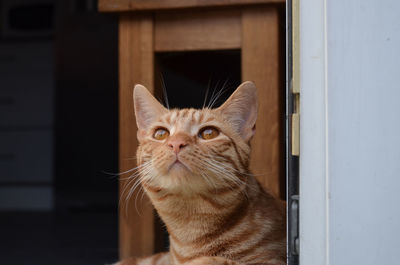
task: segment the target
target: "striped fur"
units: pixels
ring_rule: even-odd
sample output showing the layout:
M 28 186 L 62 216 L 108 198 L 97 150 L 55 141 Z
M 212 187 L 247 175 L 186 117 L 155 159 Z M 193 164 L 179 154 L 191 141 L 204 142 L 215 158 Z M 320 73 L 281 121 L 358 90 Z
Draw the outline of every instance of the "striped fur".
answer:
M 255 121 L 250 122 L 245 119 L 253 119 L 250 114 L 240 112 L 251 111 L 250 107 L 240 107 L 248 104 L 246 97 L 254 97 L 256 89 L 239 90 L 240 87 L 222 107 L 215 109 L 183 109 L 163 110 L 158 106 L 145 106 L 147 94 L 135 96 L 136 115 L 139 129 L 138 138 L 140 143 L 137 153 L 141 183 L 154 206 L 165 223 L 170 236 L 170 251 L 147 258 L 123 260 L 117 265 L 150 264 L 192 264 L 257 264 L 280 265 L 286 264 L 285 205 L 273 197 L 263 189 L 249 170 L 250 142 Z M 205 126 L 212 126 L 218 129 L 220 133 L 216 138 L 209 140 L 200 139 L 198 131 Z M 170 134 L 165 140 L 160 141 L 153 138 L 154 130 L 159 127 L 166 128 Z M 182 142 L 182 148 L 176 153 L 170 147 L 174 141 Z M 151 109 L 162 110 L 151 118 Z M 145 119 L 139 115 L 145 111 Z M 243 115 L 240 117 L 232 117 L 232 115 Z M 236 105 L 242 101 L 243 105 Z M 181 163 L 176 163 L 178 158 Z

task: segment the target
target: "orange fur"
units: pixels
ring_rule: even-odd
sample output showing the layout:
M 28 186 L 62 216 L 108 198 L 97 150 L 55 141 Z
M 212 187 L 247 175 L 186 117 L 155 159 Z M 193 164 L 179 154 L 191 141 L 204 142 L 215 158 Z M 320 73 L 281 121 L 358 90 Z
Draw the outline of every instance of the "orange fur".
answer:
M 246 82 L 240 86 L 224 105 L 216 109 L 180 109 L 166 110 L 141 86 L 135 88 L 135 109 L 139 131 L 138 138 L 140 143 L 137 153 L 141 182 L 147 194 L 166 225 L 170 236 L 170 252 L 146 258 L 121 261 L 119 265 L 172 264 L 216 264 L 256 264 L 281 265 L 286 264 L 286 245 L 285 206 L 265 191 L 249 171 L 250 147 L 250 140 L 254 133 L 257 105 L 254 83 Z M 200 139 L 198 132 L 206 126 L 211 126 L 218 129 L 219 135 L 213 139 L 208 140 Z M 153 138 L 154 131 L 161 126 L 169 131 L 169 136 L 164 140 L 160 141 Z

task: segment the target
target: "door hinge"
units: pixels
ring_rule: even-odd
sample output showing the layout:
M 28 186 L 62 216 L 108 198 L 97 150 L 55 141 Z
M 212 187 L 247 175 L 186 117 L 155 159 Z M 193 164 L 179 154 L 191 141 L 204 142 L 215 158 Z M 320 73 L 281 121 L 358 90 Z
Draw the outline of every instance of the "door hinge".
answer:
M 293 195 L 291 196 L 291 200 L 290 211 L 291 211 L 290 215 L 291 215 L 289 227 L 290 235 L 289 241 L 291 253 L 293 255 L 299 255 L 299 203 L 299 196 L 297 195 Z
M 292 145 L 291 152 L 293 156 L 299 156 L 300 152 L 300 118 L 299 113 L 293 113 L 291 117 L 292 123 L 291 125 L 292 129 L 292 138 L 291 136 Z
M 291 115 L 291 154 L 294 156 L 299 156 L 300 154 L 300 92 L 298 86 L 298 84 L 293 84 L 292 82 L 293 105 L 293 112 Z

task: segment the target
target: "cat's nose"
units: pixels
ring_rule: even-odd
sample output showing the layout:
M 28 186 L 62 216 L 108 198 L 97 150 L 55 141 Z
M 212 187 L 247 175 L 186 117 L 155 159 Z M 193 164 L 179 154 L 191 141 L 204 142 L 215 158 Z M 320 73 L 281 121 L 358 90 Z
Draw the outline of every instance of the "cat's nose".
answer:
M 186 146 L 188 145 L 188 142 L 184 139 L 180 137 L 175 137 L 177 138 L 170 139 L 167 144 L 168 144 L 169 147 L 177 154 Z

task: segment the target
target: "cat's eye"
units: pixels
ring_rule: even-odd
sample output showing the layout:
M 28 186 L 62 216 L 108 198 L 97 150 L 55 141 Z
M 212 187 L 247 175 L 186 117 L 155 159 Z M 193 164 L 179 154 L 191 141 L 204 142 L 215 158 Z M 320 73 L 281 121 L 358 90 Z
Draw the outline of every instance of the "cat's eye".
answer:
M 219 134 L 219 130 L 214 127 L 206 127 L 202 129 L 201 129 L 199 133 L 199 137 L 205 140 L 209 140 L 214 138 L 218 136 Z
M 157 128 L 154 133 L 153 138 L 157 140 L 162 140 L 166 139 L 169 135 L 169 131 L 167 129 L 163 128 Z

